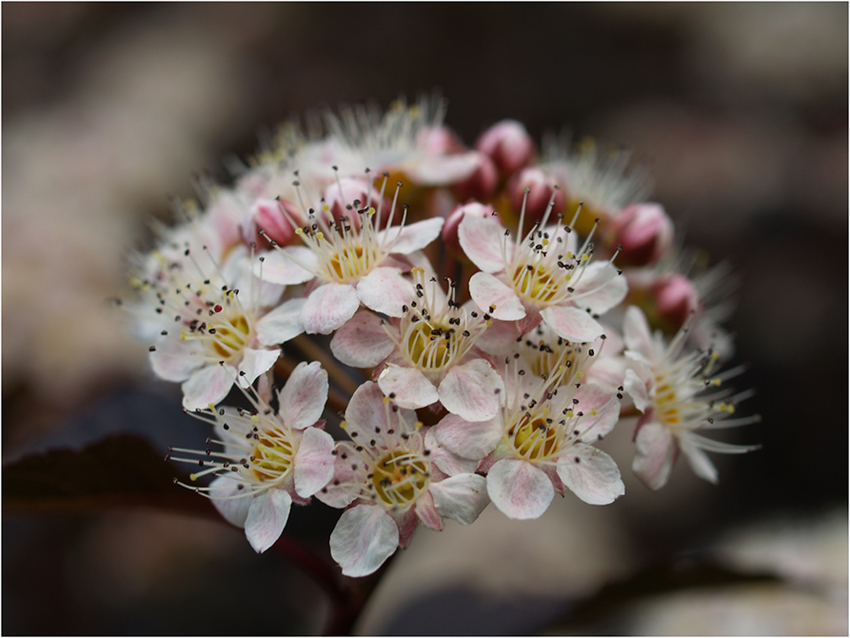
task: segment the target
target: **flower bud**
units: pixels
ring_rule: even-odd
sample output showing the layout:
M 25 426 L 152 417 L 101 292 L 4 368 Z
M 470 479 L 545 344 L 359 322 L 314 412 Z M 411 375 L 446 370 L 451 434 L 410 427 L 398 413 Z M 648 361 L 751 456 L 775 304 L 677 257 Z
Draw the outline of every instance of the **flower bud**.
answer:
M 325 219 L 334 223 L 339 223 L 341 217 L 346 218 L 348 225 L 356 229 L 360 229 L 360 211 L 370 206 L 381 212 L 381 224 L 385 222 L 391 208 L 391 202 L 384 201 L 382 207 L 379 201 L 380 189 L 374 186 L 370 187 L 369 183 L 362 178 L 343 177 L 336 182 L 328 186 L 324 194 L 323 207 L 327 206 Z
M 535 145 L 524 126 L 520 122 L 508 119 L 496 123 L 481 135 L 476 143 L 476 148 L 491 158 L 503 177 L 507 177 L 531 162 L 536 153 Z
M 441 234 L 443 241 L 450 253 L 459 256 L 464 254 L 459 242 L 458 229 L 463 219 L 466 215 L 476 215 L 480 217 L 490 217 L 494 209 L 475 201 L 473 201 L 457 207 L 448 215 L 442 229 Z
M 612 242 L 622 247 L 620 264 L 632 266 L 644 266 L 655 262 L 671 247 L 674 237 L 673 223 L 661 205 L 653 203 L 641 203 L 625 207 L 611 222 L 611 232 Z
M 491 198 L 496 188 L 499 176 L 497 167 L 487 154 L 479 152 L 474 152 L 479 165 L 469 177 L 453 186 L 453 191 L 457 200 L 462 201 L 472 200 L 485 201 Z
M 525 217 L 526 222 L 536 222 L 541 220 L 546 211 L 554 190 L 555 198 L 554 208 L 550 217 L 550 221 L 554 221 L 554 216 L 561 213 L 565 204 L 565 197 L 563 191 L 556 189 L 556 184 L 542 169 L 533 167 L 523 169 L 510 180 L 507 190 L 513 210 L 519 215 L 525 198 L 525 189 L 529 190 L 526 204 Z
M 685 276 L 676 273 L 666 275 L 653 284 L 651 291 L 654 297 L 657 312 L 660 319 L 673 331 L 678 330 L 698 307 L 699 303 L 699 296 L 692 282 Z
M 445 126 L 438 126 L 436 127 L 427 127 L 421 131 L 417 140 L 422 150 L 427 154 L 442 155 L 466 152 L 467 148 L 456 134 L 452 130 Z
M 240 230 L 243 242 L 250 245 L 253 241 L 262 248 L 267 249 L 271 247 L 270 239 L 282 246 L 290 244 L 295 237 L 295 230 L 287 215 L 298 224 L 302 217 L 295 205 L 285 200 L 273 200 L 261 198 L 253 203 L 243 219 Z M 260 230 L 264 231 L 265 236 L 259 234 Z

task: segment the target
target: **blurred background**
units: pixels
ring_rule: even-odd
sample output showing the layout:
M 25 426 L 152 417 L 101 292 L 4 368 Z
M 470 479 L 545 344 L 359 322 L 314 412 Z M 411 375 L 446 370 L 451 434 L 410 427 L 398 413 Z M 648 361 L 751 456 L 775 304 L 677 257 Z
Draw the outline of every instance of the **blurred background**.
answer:
M 125 317 L 108 300 L 125 294 L 128 252 L 150 247 L 150 217 L 170 219 L 169 196 L 190 197 L 199 173 L 226 180 L 225 159 L 248 156 L 275 123 L 317 107 L 370 100 L 380 104 L 438 90 L 450 101 L 446 121 L 468 144 L 500 118 L 517 118 L 536 136 L 563 128 L 628 147 L 654 174 L 655 193 L 691 244 L 732 265 L 742 282 L 737 313 L 727 327 L 738 336 L 735 362 L 750 364 L 734 385 L 758 391 L 743 407 L 763 420 L 736 433 L 735 442 L 763 443 L 763 450 L 741 457 L 716 457 L 721 485 L 706 485 L 680 466 L 669 485 L 657 495 L 642 487 L 629 473 L 631 431 L 623 429 L 606 444 L 625 472 L 627 496 L 604 509 L 560 499 L 536 522 L 509 521 L 490 507 L 472 527 L 449 526 L 441 535 L 420 529 L 409 549 L 396 559 L 355 629 L 368 634 L 847 634 L 848 336 L 848 9 L 846 3 L 668 4 L 93 4 L 3 3 L 2 8 L 2 146 L 3 634 L 285 634 L 321 632 L 329 606 L 323 591 L 283 555 L 255 556 L 240 531 L 209 517 L 144 506 L 26 508 L 6 491 L 14 464 L 16 484 L 49 463 L 44 451 L 82 447 L 126 429 L 145 435 L 158 456 L 169 443 L 199 447 L 204 431 L 180 413 L 180 388 L 151 378 L 145 345 L 132 341 Z M 318 507 L 293 512 L 286 532 L 324 553 L 337 513 Z M 103 474 L 117 485 L 138 473 L 162 471 L 168 494 L 172 469 L 117 462 L 103 464 Z

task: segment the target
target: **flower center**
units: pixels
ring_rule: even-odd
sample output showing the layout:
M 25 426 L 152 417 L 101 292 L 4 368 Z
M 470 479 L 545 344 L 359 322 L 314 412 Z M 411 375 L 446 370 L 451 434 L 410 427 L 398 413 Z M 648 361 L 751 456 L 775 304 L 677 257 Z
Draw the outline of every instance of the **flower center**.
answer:
M 328 261 L 328 269 L 329 273 L 334 280 L 344 283 L 360 278 L 370 270 L 374 262 L 372 258 L 375 257 L 370 252 L 366 252 L 361 245 L 350 245 L 334 253 Z
M 428 480 L 427 476 L 430 464 L 427 459 L 414 453 L 409 453 L 401 451 L 393 451 L 386 455 L 376 465 L 373 473 L 372 480 L 376 493 L 383 503 L 392 507 L 406 507 L 413 503 L 419 495 L 426 487 Z
M 225 317 L 222 324 L 210 329 L 209 333 L 213 338 L 210 344 L 215 353 L 226 359 L 230 358 L 240 353 L 250 340 L 251 330 L 247 317 L 240 313 L 229 317 Z
M 558 293 L 563 282 L 571 279 L 569 274 L 562 276 L 561 281 L 557 277 L 557 273 L 551 271 L 541 264 L 534 265 L 524 264 L 516 267 L 512 280 L 514 288 L 522 295 L 538 302 L 547 302 L 552 300 Z
M 665 425 L 676 425 L 682 422 L 680 410 L 680 403 L 677 399 L 676 387 L 662 378 L 656 380 L 656 398 L 655 402 L 657 415 Z
M 456 342 L 454 328 L 435 323 L 421 322 L 413 326 L 409 333 L 406 343 L 407 355 L 411 363 L 425 369 L 436 370 L 445 366 L 452 360 Z
M 509 442 L 518 456 L 534 460 L 546 457 L 554 451 L 557 441 L 557 429 L 547 422 L 544 418 L 539 417 L 531 419 L 527 416 L 523 416 L 519 423 L 508 430 Z
M 273 431 L 260 438 L 255 447 L 252 457 L 252 472 L 261 481 L 277 481 L 288 473 L 293 464 L 294 454 L 294 445 L 280 431 Z

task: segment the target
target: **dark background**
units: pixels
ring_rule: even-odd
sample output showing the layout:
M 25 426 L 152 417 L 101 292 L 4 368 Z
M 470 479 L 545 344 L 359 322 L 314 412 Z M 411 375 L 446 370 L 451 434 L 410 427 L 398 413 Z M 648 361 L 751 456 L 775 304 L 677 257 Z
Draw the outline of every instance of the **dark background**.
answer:
M 820 549 L 810 578 L 839 595 L 834 612 L 847 632 L 847 120 L 847 4 L 332 4 L 192 5 L 3 3 L 3 462 L 35 449 L 82 442 L 129 426 L 148 433 L 157 446 L 193 439 L 194 425 L 179 414 L 179 389 L 150 379 L 143 345 L 131 341 L 124 318 L 106 300 L 124 292 L 127 251 L 149 242 L 148 218 L 169 216 L 168 195 L 192 196 L 192 180 L 204 170 L 225 181 L 228 155 L 248 156 L 275 123 L 317 107 L 368 100 L 381 104 L 438 90 L 449 100 L 447 123 L 470 145 L 488 125 L 507 117 L 522 120 L 534 137 L 564 128 L 633 149 L 636 158 L 650 166 L 655 182 L 653 199 L 663 203 L 690 245 L 707 250 L 713 262 L 729 261 L 740 279 L 738 311 L 727 326 L 737 337 L 735 362 L 750 364 L 734 385 L 758 390 L 745 409 L 762 415 L 762 423 L 735 433 L 734 441 L 763 443 L 761 452 L 718 460 L 722 483 L 712 488 L 679 473 L 681 486 L 653 496 L 627 482 L 627 496 L 610 509 L 607 522 L 627 544 L 633 569 L 716 546 L 725 535 L 755 524 L 822 530 L 843 542 Z M 318 631 L 325 603 L 313 584 L 281 559 L 254 556 L 241 534 L 214 521 L 136 509 L 31 514 L 3 509 L 3 633 L 306 633 Z M 499 607 L 486 576 L 471 574 L 418 594 L 373 612 L 366 630 L 399 633 L 525 633 L 543 628 L 564 606 L 614 578 L 603 563 L 584 590 L 514 591 L 510 600 L 537 599 L 536 604 Z M 317 508 L 294 512 L 287 531 L 323 546 L 335 515 Z M 791 542 L 760 567 L 785 576 L 783 560 L 812 548 Z M 832 624 L 769 626 L 765 633 L 831 633 Z M 587 625 L 580 631 L 637 632 L 625 615 L 619 624 Z M 421 606 L 440 604 L 444 614 L 423 613 Z M 728 632 L 747 633 L 745 622 Z

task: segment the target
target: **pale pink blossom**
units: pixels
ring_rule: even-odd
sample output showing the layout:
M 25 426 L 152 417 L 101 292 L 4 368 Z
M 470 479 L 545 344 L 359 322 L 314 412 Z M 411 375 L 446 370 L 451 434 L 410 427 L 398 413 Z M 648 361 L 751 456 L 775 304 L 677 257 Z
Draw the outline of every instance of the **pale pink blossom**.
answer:
M 621 247 L 620 253 L 623 264 L 631 266 L 643 266 L 657 261 L 673 246 L 674 234 L 673 222 L 659 203 L 638 203 L 626 207 L 612 219 L 606 233 L 612 243 Z
M 407 546 L 419 521 L 431 529 L 441 530 L 444 516 L 465 524 L 473 523 L 488 502 L 485 479 L 474 473 L 476 463 L 458 457 L 439 446 L 432 434 L 415 419 L 415 414 L 394 405 L 374 382 L 368 382 L 356 390 L 346 410 L 343 426 L 352 441 L 337 443 L 335 472 L 331 482 L 316 497 L 334 507 L 347 507 L 330 537 L 331 556 L 341 565 L 343 574 L 350 576 L 364 576 L 376 571 L 397 548 Z
M 624 323 L 625 355 L 632 361 L 624 376 L 624 386 L 642 415 L 638 422 L 635 440 L 636 448 L 633 471 L 650 488 L 656 490 L 664 486 L 679 452 L 684 453 L 693 471 L 702 478 L 713 483 L 718 481 L 717 470 L 705 452 L 744 453 L 760 447 L 729 444 L 704 437 L 698 431 L 734 427 L 757 422 L 759 417 L 729 418 L 735 411 L 735 405 L 751 393 L 732 394 L 731 390 L 719 388 L 724 380 L 741 371 L 735 370 L 711 376 L 719 357 L 707 351 L 684 351 L 690 324 L 686 324 L 668 344 L 660 331 L 652 334 L 645 316 L 641 310 L 633 306 L 627 309 Z
M 535 144 L 522 123 L 515 120 L 507 119 L 496 123 L 486 130 L 479 138 L 476 143 L 476 148 L 490 157 L 499 169 L 502 176 L 507 176 L 532 162 L 536 154 Z
M 276 415 L 266 401 L 251 390 L 245 392 L 253 406 L 252 410 L 228 408 L 218 409 L 211 405 L 205 410 L 197 410 L 191 413 L 216 426 L 215 443 L 223 447 L 222 451 L 198 451 L 171 447 L 170 459 L 198 464 L 200 469 L 189 476 L 192 481 L 209 474 L 217 476 L 208 487 L 187 486 L 210 498 L 223 517 L 235 526 L 244 528 L 249 543 L 259 553 L 264 552 L 277 541 L 287 521 L 292 503 L 307 505 L 312 497 L 332 479 L 334 466 L 333 439 L 322 429 L 325 423 L 321 419 L 328 392 L 327 374 L 317 362 L 310 363 L 302 362 L 295 369 L 278 395 L 280 409 Z M 177 457 L 175 453 L 191 453 L 201 459 Z

